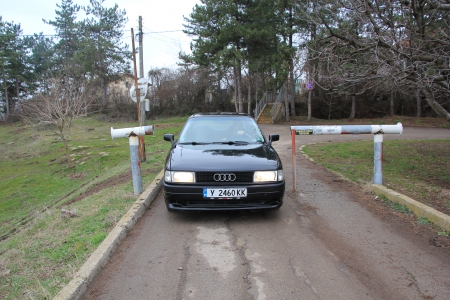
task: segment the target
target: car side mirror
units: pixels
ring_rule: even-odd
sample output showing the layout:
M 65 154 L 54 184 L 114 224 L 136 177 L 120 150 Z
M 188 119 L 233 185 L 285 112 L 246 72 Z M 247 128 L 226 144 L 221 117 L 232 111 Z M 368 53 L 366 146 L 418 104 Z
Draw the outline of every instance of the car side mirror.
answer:
M 269 144 L 270 144 L 275 141 L 278 141 L 279 139 L 279 135 L 277 134 L 272 134 L 270 135 L 269 136 Z
M 170 141 L 173 147 L 174 146 L 175 146 L 174 138 L 174 134 L 164 134 L 164 140 L 166 141 Z

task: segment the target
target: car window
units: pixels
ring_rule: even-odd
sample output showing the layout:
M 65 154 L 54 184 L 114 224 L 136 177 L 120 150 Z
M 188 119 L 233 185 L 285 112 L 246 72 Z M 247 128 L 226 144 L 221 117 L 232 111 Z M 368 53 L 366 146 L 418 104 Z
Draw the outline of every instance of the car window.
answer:
M 264 141 L 262 133 L 254 120 L 250 118 L 242 117 L 216 117 L 212 116 L 208 117 L 192 118 L 188 120 L 181 133 L 179 138 L 179 142 L 184 143 L 228 143 L 235 142 L 256 143 L 260 143 Z

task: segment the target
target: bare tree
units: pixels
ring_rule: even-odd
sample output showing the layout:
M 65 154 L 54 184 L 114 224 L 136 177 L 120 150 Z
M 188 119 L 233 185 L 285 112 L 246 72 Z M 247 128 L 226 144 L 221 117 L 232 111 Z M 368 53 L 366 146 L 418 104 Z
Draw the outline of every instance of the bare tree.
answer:
M 327 82 L 331 85 L 323 87 L 326 92 L 344 95 L 362 95 L 370 90 L 383 90 L 385 95 L 398 94 L 408 95 L 410 99 L 415 99 L 414 94 L 418 89 L 435 113 L 450 120 L 448 101 L 450 94 L 449 72 L 450 36 L 444 28 L 449 28 L 448 18 L 450 14 L 448 1 L 441 0 L 407 1 L 372 1 L 350 0 L 337 1 L 325 0 L 311 0 L 311 6 L 305 6 L 304 17 L 312 26 L 319 29 L 316 37 L 309 45 L 309 65 L 316 64 L 320 83 Z
M 66 77 L 63 79 L 52 79 L 49 85 L 51 87 L 48 94 L 42 94 L 22 103 L 22 116 L 24 121 L 28 123 L 35 124 L 44 123 L 53 125 L 54 133 L 57 134 L 64 144 L 64 148 L 67 158 L 67 162 L 71 164 L 68 143 L 72 126 L 75 119 L 86 114 L 87 110 L 93 99 L 90 95 L 86 94 L 86 86 L 84 81 Z

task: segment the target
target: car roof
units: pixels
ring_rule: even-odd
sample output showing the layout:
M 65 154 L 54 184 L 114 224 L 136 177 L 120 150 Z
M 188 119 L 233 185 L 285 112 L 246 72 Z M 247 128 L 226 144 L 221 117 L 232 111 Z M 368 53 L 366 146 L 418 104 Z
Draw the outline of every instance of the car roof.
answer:
M 205 117 L 215 116 L 224 117 L 252 117 L 249 115 L 244 113 L 226 112 L 212 112 L 208 113 L 197 113 L 193 115 L 190 116 L 190 118 Z

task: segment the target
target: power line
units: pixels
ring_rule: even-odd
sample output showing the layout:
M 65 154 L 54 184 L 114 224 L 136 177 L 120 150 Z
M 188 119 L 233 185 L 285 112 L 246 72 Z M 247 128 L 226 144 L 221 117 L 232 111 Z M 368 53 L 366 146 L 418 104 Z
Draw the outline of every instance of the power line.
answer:
M 150 31 L 151 30 L 150 29 L 144 26 L 143 28 L 147 29 L 145 30 L 149 30 L 148 32 L 144 32 L 143 34 L 148 36 L 153 39 L 166 43 L 179 44 L 188 44 L 191 42 L 186 42 L 175 39 L 165 36 L 161 35 L 161 33 L 167 33 L 180 32 L 183 30 L 179 30 L 161 31 Z M 163 39 L 155 37 L 155 36 L 152 35 L 155 34 L 161 36 Z
M 177 32 L 181 32 L 184 30 L 172 30 L 168 31 L 162 31 L 157 32 L 155 31 L 153 32 L 151 31 L 147 33 L 156 33 L 154 34 L 165 33 Z M 146 29 L 150 30 L 147 28 L 146 28 Z
M 161 39 L 154 36 L 148 36 L 151 38 L 157 40 L 161 42 L 173 44 L 190 44 L 190 42 L 183 42 L 175 40 L 171 40 L 171 41 Z

